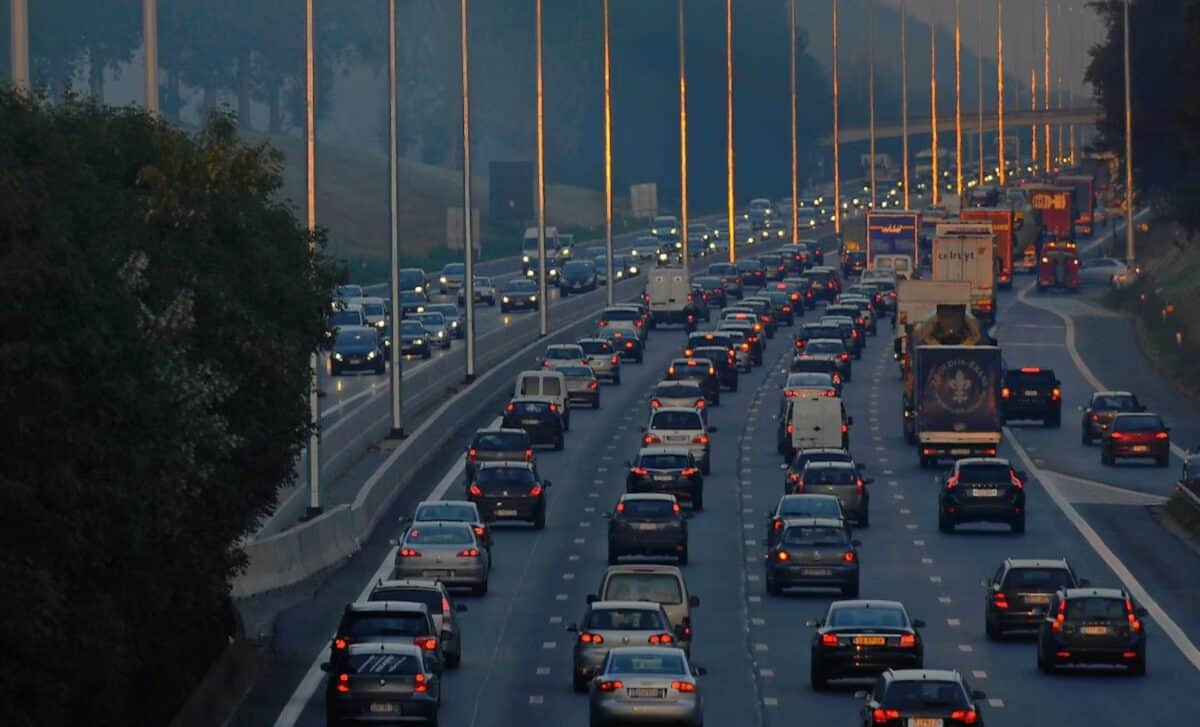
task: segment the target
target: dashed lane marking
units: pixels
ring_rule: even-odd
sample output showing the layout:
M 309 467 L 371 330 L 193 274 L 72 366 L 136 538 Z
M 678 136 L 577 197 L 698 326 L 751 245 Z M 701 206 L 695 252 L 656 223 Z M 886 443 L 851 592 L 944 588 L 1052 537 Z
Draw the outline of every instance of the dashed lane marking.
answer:
M 956 618 L 947 618 L 947 625 L 951 627 L 960 627 L 960 620 Z
M 959 644 L 958 648 L 960 652 L 969 653 L 974 651 L 973 645 L 968 644 Z
M 759 675 L 764 678 L 773 678 L 775 675 L 773 669 L 767 668 L 761 668 L 759 671 Z
M 929 576 L 929 580 L 933 583 L 941 583 L 943 579 L 939 576 Z
M 550 667 L 538 667 L 536 670 L 536 674 L 539 676 L 545 676 L 549 674 L 551 670 Z
M 575 574 L 571 572 L 567 572 L 562 574 L 562 579 L 570 581 L 575 579 Z
M 983 680 L 988 678 L 988 673 L 983 670 L 972 670 L 972 677 L 979 680 Z
M 542 649 L 551 650 L 557 648 L 557 642 L 553 641 L 547 641 L 542 643 Z
M 548 618 L 550 624 L 560 624 L 563 620 L 563 616 L 552 616 Z
M 564 593 L 559 593 L 561 594 L 556 594 L 555 599 L 557 601 L 566 601 L 569 599 L 569 595 Z
M 993 708 L 1003 708 L 1005 705 L 1003 700 L 999 698 L 990 698 L 986 701 L 988 701 L 989 706 Z
M 534 705 L 540 705 L 544 703 L 544 697 L 541 695 L 531 695 L 529 698 L 529 704 Z
M 944 605 L 948 605 L 952 603 L 952 599 L 947 596 L 939 596 L 938 601 Z
M 577 544 L 583 544 L 586 542 L 586 538 L 579 537 L 574 539 L 574 543 Z

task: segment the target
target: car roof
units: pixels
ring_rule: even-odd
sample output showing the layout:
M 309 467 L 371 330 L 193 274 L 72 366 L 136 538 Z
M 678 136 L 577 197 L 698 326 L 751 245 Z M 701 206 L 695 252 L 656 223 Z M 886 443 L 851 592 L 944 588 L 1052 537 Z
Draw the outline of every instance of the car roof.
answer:
M 669 574 L 677 576 L 682 580 L 683 576 L 681 569 L 677 566 L 654 564 L 624 564 L 620 565 L 611 565 L 606 567 L 605 575 L 616 574 L 625 574 L 629 573 L 638 574 L 648 574 L 655 573 L 664 574 Z
M 811 448 L 802 448 L 797 451 L 797 457 L 804 456 L 808 456 L 822 454 L 836 454 L 845 456 L 851 461 L 853 458 L 849 451 L 843 448 L 833 447 L 813 447 Z
M 661 611 L 662 607 L 660 603 L 653 601 L 606 600 L 598 600 L 593 602 L 589 606 L 589 610 L 615 609 L 634 610 L 657 611 Z
M 820 499 L 840 501 L 837 495 L 817 493 L 794 493 L 781 496 L 778 505 L 781 505 L 785 502 L 794 501 L 804 499 L 812 500 L 813 499 Z
M 1157 412 L 1149 411 L 1145 411 L 1141 412 L 1119 412 L 1115 415 L 1115 419 L 1127 418 L 1143 416 L 1150 416 L 1161 417 Z
M 876 599 L 848 599 L 833 601 L 830 605 L 830 609 L 844 607 L 886 608 L 897 608 L 902 610 L 906 610 L 902 602 L 894 600 Z
M 686 407 L 660 407 L 662 408 L 655 409 L 652 414 L 657 413 L 670 412 L 694 414 L 698 415 L 697 409 Z
M 690 454 L 690 450 L 685 447 L 659 446 L 653 446 L 649 447 L 644 447 L 639 450 L 638 456 L 651 455 L 686 455 Z
M 423 603 L 407 601 L 357 601 L 347 605 L 345 609 L 346 613 L 404 613 L 418 611 L 428 616 L 428 607 Z
M 666 387 L 687 386 L 697 388 L 701 388 L 701 384 L 693 379 L 684 379 L 682 380 L 665 380 L 658 382 L 655 387 L 655 390 Z
M 506 461 L 497 461 L 493 462 L 480 462 L 477 467 L 479 471 L 490 469 L 506 469 L 510 468 L 517 469 L 523 469 L 533 471 L 534 467 L 533 463 L 526 462 Z
M 581 345 L 584 343 L 603 343 L 611 346 L 611 343 L 608 339 L 596 337 L 585 337 L 577 340 L 577 344 Z
M 372 590 L 376 590 L 394 588 L 407 588 L 421 590 L 433 590 L 441 592 L 445 591 L 443 584 L 439 581 L 432 579 L 391 579 L 385 580 L 381 579 L 376 584 Z
M 555 404 L 559 397 L 547 396 L 525 395 L 512 397 L 509 403 L 530 403 Z M 561 377 L 562 375 L 565 382 L 565 375 L 558 372 Z
M 626 493 L 620 496 L 620 501 L 629 501 L 633 500 L 650 501 L 657 501 L 673 503 L 677 502 L 676 498 L 673 494 L 659 493 Z
M 847 461 L 825 460 L 819 461 L 810 461 L 805 464 L 806 469 L 810 467 L 815 468 L 853 469 L 854 463 Z
M 392 641 L 370 641 L 368 642 L 352 643 L 348 645 L 349 653 L 355 655 L 370 653 L 401 654 L 415 657 L 422 657 L 422 649 L 415 644 Z M 421 661 L 417 663 L 425 663 Z
M 547 350 L 556 349 L 574 349 L 579 348 L 579 343 L 561 343 L 559 344 L 550 344 L 547 346 Z
M 635 656 L 639 655 L 653 657 L 661 655 L 665 652 L 673 652 L 682 658 L 685 664 L 689 663 L 686 654 L 682 649 L 670 647 L 628 646 L 616 647 L 609 650 L 609 655 L 626 655 Z
M 956 670 L 934 669 L 889 669 L 883 673 L 889 679 L 895 681 L 950 681 L 961 682 L 961 674 Z
M 1100 396 L 1127 396 L 1132 397 L 1136 396 L 1131 391 L 1115 390 L 1110 390 L 1106 391 L 1095 391 L 1092 395 L 1093 397 Z
M 515 435 L 524 435 L 528 433 L 523 429 L 498 427 L 496 428 L 481 428 L 476 431 L 475 436 L 483 434 L 494 434 L 499 433 Z
M 841 519 L 837 518 L 819 517 L 789 517 L 784 519 L 785 526 L 812 526 L 843 527 L 844 523 Z
M 1123 599 L 1128 598 L 1128 594 L 1122 588 L 1105 588 L 1086 587 L 1082 588 L 1076 588 L 1060 589 L 1065 593 L 1067 600 L 1074 598 L 1086 598 L 1090 597 L 1097 598 Z
M 1052 559 L 1038 558 L 1009 558 L 1005 560 L 1005 565 L 1010 568 L 1033 568 L 1056 569 L 1069 569 L 1070 567 L 1065 558 Z
M 954 466 L 961 467 L 965 465 L 1002 465 L 1012 467 L 1008 459 L 997 457 L 970 457 L 957 460 Z

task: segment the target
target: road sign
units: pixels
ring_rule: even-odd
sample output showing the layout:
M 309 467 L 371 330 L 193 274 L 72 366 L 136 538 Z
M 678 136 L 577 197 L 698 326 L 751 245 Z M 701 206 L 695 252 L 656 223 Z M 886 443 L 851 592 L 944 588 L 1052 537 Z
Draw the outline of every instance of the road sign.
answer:
M 631 184 L 630 191 L 631 209 L 633 217 L 650 218 L 658 215 L 657 188 L 656 183 Z

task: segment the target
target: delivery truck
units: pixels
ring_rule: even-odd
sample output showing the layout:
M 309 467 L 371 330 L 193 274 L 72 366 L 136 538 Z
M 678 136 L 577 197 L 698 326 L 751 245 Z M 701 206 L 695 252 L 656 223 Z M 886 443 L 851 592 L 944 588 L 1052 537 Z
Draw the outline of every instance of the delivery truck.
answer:
M 964 208 L 959 215 L 963 222 L 971 222 L 990 223 L 995 243 L 994 250 L 997 271 L 996 286 L 1002 289 L 1012 288 L 1013 276 L 1013 269 L 1015 214 L 1012 209 L 1002 208 Z
M 980 321 L 989 324 L 995 321 L 996 296 L 995 281 L 997 276 L 996 271 L 995 243 L 990 224 L 976 223 L 945 223 L 938 225 L 933 243 L 932 256 L 932 279 L 943 281 L 968 281 L 971 285 L 971 312 Z
M 911 260 L 915 269 L 917 263 L 918 243 L 920 232 L 920 213 L 913 211 L 882 211 L 872 210 L 867 212 L 867 268 L 874 268 L 876 258 L 881 255 L 907 255 Z
M 1091 236 L 1094 231 L 1095 197 L 1095 181 L 1091 175 L 1063 175 L 1056 178 L 1054 183 L 1058 186 L 1072 188 L 1075 210 L 1074 224 L 1077 234 L 1084 236 Z
M 1039 211 L 1044 236 L 1048 239 L 1074 240 L 1074 222 L 1078 215 L 1074 187 L 1038 184 L 1026 186 L 1028 199 L 1033 208 Z
M 915 425 L 921 467 L 934 467 L 940 459 L 996 455 L 1002 435 L 998 408 L 1003 367 L 1000 347 L 992 345 L 922 345 L 915 348 Z

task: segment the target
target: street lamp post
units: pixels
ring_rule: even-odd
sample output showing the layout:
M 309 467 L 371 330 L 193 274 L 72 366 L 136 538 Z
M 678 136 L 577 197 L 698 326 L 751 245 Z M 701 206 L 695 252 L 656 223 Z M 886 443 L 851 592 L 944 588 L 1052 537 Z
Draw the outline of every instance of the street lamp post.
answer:
M 1131 267 L 1135 261 L 1134 214 L 1133 197 L 1132 116 L 1130 27 L 1129 12 L 1129 0 L 1125 0 L 1123 7 L 1123 37 L 1124 41 L 1123 56 L 1125 108 L 1125 162 L 1126 168 L 1125 183 L 1126 223 L 1126 261 Z
M 726 0 L 726 54 L 727 92 L 726 96 L 727 112 L 727 147 L 726 151 L 727 171 L 727 214 L 729 241 L 729 259 L 731 263 L 736 261 L 735 202 L 734 133 L 733 78 L 733 13 L 732 0 Z
M 305 0 L 305 105 L 306 181 L 306 203 L 307 225 L 309 235 L 310 255 L 315 251 L 316 218 L 315 185 L 315 75 L 314 18 L 313 0 Z M 310 500 L 306 513 L 307 519 L 321 515 L 319 453 L 319 425 L 318 356 L 315 350 L 310 355 L 310 431 L 307 451 Z
M 936 11 L 934 0 L 930 0 L 930 31 L 931 63 L 930 67 L 931 105 L 932 196 L 931 203 L 937 206 L 940 196 L 940 182 L 937 115 L 936 51 Z
M 1043 110 L 1048 113 L 1050 109 L 1050 46 L 1051 40 L 1049 18 L 1049 0 L 1044 0 L 1044 28 L 1043 81 Z M 1052 171 L 1051 152 L 1051 136 L 1050 125 L 1048 120 L 1043 123 L 1044 139 L 1043 159 L 1045 166 L 1045 171 L 1048 175 Z
M 955 97 L 956 179 L 955 188 L 960 210 L 962 206 L 963 178 L 963 169 L 962 156 L 963 150 L 961 82 L 961 31 L 960 0 L 955 0 L 954 52 L 955 58 Z
M 10 0 L 10 54 L 11 78 L 14 88 L 28 91 L 30 87 L 28 7 L 27 0 Z
M 901 24 L 900 33 L 901 40 L 902 120 L 902 169 L 904 204 L 905 211 L 911 209 L 910 202 L 909 155 L 908 115 L 908 73 L 907 50 L 907 13 L 906 0 L 901 0 L 900 5 Z
M 871 210 L 877 207 L 876 169 L 875 86 L 875 65 L 874 61 L 875 37 L 875 0 L 871 0 L 868 7 L 868 33 L 869 37 L 868 48 L 869 139 L 870 173 L 869 177 L 870 185 Z
M 613 229 L 613 188 L 612 165 L 612 119 L 611 96 L 611 74 L 609 0 L 603 0 L 603 28 L 604 102 L 604 154 L 605 178 L 606 264 L 607 268 L 606 283 L 607 304 L 611 306 L 615 300 Z
M 679 114 L 680 138 L 681 204 L 680 230 L 683 249 L 682 260 L 685 279 L 689 279 L 690 258 L 688 231 L 688 173 L 687 146 L 687 103 L 686 80 L 686 33 L 684 0 L 678 0 L 679 68 L 679 76 L 680 110 Z
M 473 255 L 474 255 L 472 193 L 470 88 L 469 79 L 469 25 L 468 0 L 460 0 L 460 32 L 462 111 L 464 230 L 464 302 L 466 318 L 465 345 L 466 370 L 464 379 L 468 384 L 474 381 L 476 373 Z M 545 308 L 544 296 L 539 301 L 539 308 Z
M 396 14 L 396 0 L 388 0 L 388 118 L 389 152 L 388 162 L 389 178 L 389 256 L 390 306 L 392 343 L 390 350 L 391 416 L 392 420 L 390 439 L 401 439 L 405 437 L 402 413 L 402 372 L 403 360 L 398 329 L 401 319 L 398 272 L 398 104 L 397 96 L 398 90 Z M 469 294 L 472 288 L 464 288 Z
M 539 337 L 545 337 L 548 333 L 548 317 L 547 282 L 548 264 L 546 246 L 546 215 L 544 131 L 543 80 L 543 46 L 542 42 L 543 22 L 543 0 L 536 0 L 536 107 L 537 181 L 538 213 L 537 223 L 538 237 L 538 299 Z
M 796 0 L 790 0 L 789 26 L 790 32 L 790 93 L 791 131 L 791 177 L 792 207 L 791 211 L 792 233 L 791 238 L 793 245 L 799 241 L 798 210 L 799 203 L 798 170 L 798 137 L 797 82 L 797 33 Z
M 978 49 L 976 53 L 977 75 L 977 105 L 978 131 L 977 138 L 978 144 L 979 186 L 983 185 L 985 181 L 984 127 L 983 92 L 983 56 L 982 51 L 984 34 L 983 30 L 984 0 L 979 0 L 977 19 L 977 27 Z
M 142 12 L 144 44 L 144 68 L 145 106 L 148 113 L 152 115 L 157 115 L 159 111 L 158 56 L 157 0 L 143 0 Z
M 1001 186 L 1005 185 L 1006 181 L 1007 169 L 1005 154 L 1004 100 L 1003 20 L 1003 0 L 997 0 L 997 109 L 999 180 Z
M 832 19 L 833 41 L 832 45 L 833 59 L 833 142 L 834 212 L 835 232 L 840 234 L 842 225 L 841 206 L 840 171 L 840 148 L 839 101 L 840 91 L 839 87 L 838 44 L 838 36 L 839 28 L 838 13 L 839 5 L 838 0 L 833 0 L 833 15 Z

